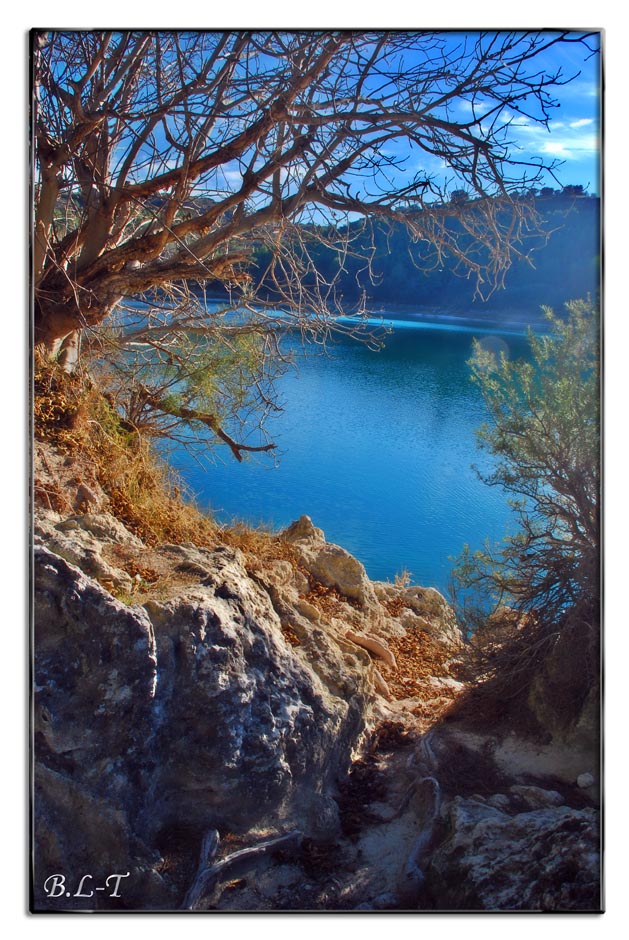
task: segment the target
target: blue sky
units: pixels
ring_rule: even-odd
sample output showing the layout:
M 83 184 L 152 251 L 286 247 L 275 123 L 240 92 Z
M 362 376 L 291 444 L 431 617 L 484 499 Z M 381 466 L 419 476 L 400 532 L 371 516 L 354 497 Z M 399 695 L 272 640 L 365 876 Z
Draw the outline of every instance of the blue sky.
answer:
M 551 74 L 560 71 L 566 83 L 551 89 L 557 106 L 552 109 L 547 127 L 532 119 L 506 110 L 503 116 L 510 124 L 507 135 L 512 144 L 510 150 L 515 159 L 541 161 L 545 164 L 556 162 L 554 175 L 548 174 L 540 183 L 556 189 L 568 185 L 582 185 L 589 193 L 600 194 L 601 105 L 600 54 L 592 54 L 582 45 L 560 43 L 539 56 L 539 67 Z M 412 154 L 406 167 L 410 171 L 429 171 L 440 184 L 449 180 L 452 188 L 456 183 L 443 162 L 423 154 L 417 154 L 414 164 Z M 471 117 L 472 107 L 468 101 L 459 101 L 453 117 L 460 119 L 467 112 Z M 465 36 L 473 39 L 475 32 L 464 33 L 452 33 L 452 42 L 459 42 Z M 600 48 L 600 37 L 595 35 L 588 42 L 590 48 Z M 482 113 L 483 103 L 476 101 L 476 113 Z
M 523 122 L 515 121 L 514 136 L 525 155 L 538 154 L 545 158 L 555 157 L 563 163 L 557 171 L 557 175 L 562 185 L 581 184 L 593 193 L 599 193 L 600 131 L 600 55 L 584 61 L 583 52 L 580 47 L 566 46 L 553 50 L 552 57 L 553 65 L 562 67 L 567 76 L 580 73 L 572 82 L 556 90 L 555 94 L 560 106 L 554 110 L 548 128 Z
M 526 163 L 555 163 L 554 176 L 548 173 L 536 184 L 554 187 L 579 184 L 592 193 L 600 192 L 599 173 L 600 118 L 599 57 L 581 44 L 562 42 L 547 49 L 527 62 L 525 70 L 528 74 L 543 70 L 548 74 L 559 72 L 568 83 L 554 87 L 550 91 L 558 106 L 551 109 L 549 127 L 534 120 L 542 113 L 532 95 L 519 104 L 528 115 L 507 110 L 502 112 L 501 120 L 511 156 L 524 164 L 517 168 L 505 168 L 506 179 L 519 180 L 525 173 L 530 179 L 535 170 Z M 466 75 L 475 65 L 474 52 L 477 42 L 485 49 L 495 43 L 492 53 L 495 63 L 505 67 L 502 76 L 508 83 L 516 67 L 508 48 L 513 32 L 499 30 L 440 31 L 433 35 L 438 48 L 431 48 L 431 33 L 426 36 L 427 48 L 422 40 L 409 32 L 407 47 L 391 49 L 387 67 L 391 70 L 388 80 L 377 73 L 367 80 L 366 87 L 377 96 L 383 87 L 383 95 L 396 96 L 396 68 L 413 70 L 428 62 L 439 63 L 439 43 L 448 59 L 448 70 L 425 91 L 425 103 L 435 102 L 436 116 L 455 123 L 467 121 L 496 106 L 496 100 L 488 101 L 489 91 L 465 90 L 466 98 L 451 98 L 441 105 L 442 96 L 451 91 L 458 65 Z M 469 190 L 470 183 L 456 178 L 453 171 L 443 159 L 399 137 L 384 143 L 382 155 L 402 161 L 402 166 L 387 169 L 393 184 L 405 188 L 416 178 L 430 177 L 438 188 L 451 191 L 462 186 Z M 209 194 L 214 191 L 231 192 L 242 186 L 243 161 L 233 161 L 199 183 L 199 193 L 207 182 Z M 377 193 L 379 182 L 387 183 L 387 177 L 371 181 L 368 165 L 362 172 L 348 174 L 348 180 L 355 188 Z M 298 187 L 303 169 L 298 160 L 286 176 Z M 550 42 L 558 35 L 549 31 L 539 34 L 542 45 Z M 525 52 L 527 40 L 518 32 L 517 54 Z M 597 46 L 597 35 L 589 39 L 590 48 Z M 523 91 L 515 79 L 516 97 Z M 172 154 L 173 166 L 180 158 L 181 154 Z M 502 93 L 507 93 L 509 84 L 499 86 Z M 138 178 L 142 178 L 146 168 L 140 167 Z M 253 157 L 247 153 L 245 163 Z M 472 133 L 480 134 L 477 126 Z M 490 191 L 494 180 L 489 179 Z M 267 158 L 260 154 L 260 162 Z
M 564 83 L 551 87 L 550 92 L 556 106 L 550 109 L 548 127 L 536 121 L 535 117 L 540 115 L 539 107 L 532 97 L 521 104 L 530 116 L 505 109 L 502 116 L 511 157 L 524 163 L 554 164 L 554 172 L 543 175 L 537 186 L 549 186 L 555 189 L 570 185 L 581 185 L 589 193 L 600 194 L 600 56 L 589 51 L 599 46 L 599 36 L 595 34 L 588 39 L 589 48 L 576 42 L 553 45 L 527 64 L 527 72 L 561 73 Z M 429 175 L 438 187 L 452 190 L 464 185 L 442 159 L 399 138 L 386 143 L 383 154 L 402 161 L 401 167 L 389 169 L 391 179 L 400 186 L 408 185 L 416 175 Z M 476 95 L 473 101 L 460 99 L 449 104 L 443 116 L 454 121 L 470 120 L 474 109 L 477 117 L 490 106 Z M 440 33 L 449 54 L 456 50 L 456 55 L 469 55 L 479 37 L 478 30 Z M 240 166 L 225 166 L 225 184 L 238 188 L 241 181 Z M 411 69 L 423 59 L 419 47 L 415 52 L 411 43 L 404 54 L 404 65 Z M 514 172 L 507 170 L 508 175 L 519 178 L 525 173 L 531 178 L 534 169 L 524 166 Z M 549 31 L 542 34 L 543 42 L 550 42 L 557 34 Z M 356 187 L 369 186 L 367 179 L 360 181 L 354 176 Z M 489 39 L 497 34 L 500 45 L 501 31 L 487 31 Z M 380 84 L 375 75 L 372 80 L 374 87 Z

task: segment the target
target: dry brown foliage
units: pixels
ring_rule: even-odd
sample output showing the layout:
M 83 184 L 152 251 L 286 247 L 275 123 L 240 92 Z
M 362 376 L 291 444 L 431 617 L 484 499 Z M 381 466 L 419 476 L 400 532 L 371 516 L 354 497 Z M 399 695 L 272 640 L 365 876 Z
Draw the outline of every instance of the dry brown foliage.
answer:
M 243 552 L 247 569 L 253 572 L 263 567 L 265 562 L 282 561 L 288 561 L 293 567 L 297 567 L 297 554 L 293 545 L 283 540 L 281 536 L 263 527 L 252 527 L 241 522 L 228 528 L 220 528 L 220 537 L 223 544 Z
M 425 691 L 425 680 L 434 677 L 446 677 L 451 674 L 449 664 L 452 658 L 452 653 L 442 642 L 438 641 L 425 632 L 417 630 L 402 637 L 391 636 L 387 638 L 388 645 L 395 656 L 398 668 L 397 672 L 387 673 L 387 683 L 394 698 L 408 698 L 420 695 Z
M 64 450 L 70 450 L 77 446 L 80 436 L 77 429 L 86 407 L 90 394 L 89 384 L 82 373 L 69 374 L 36 353 L 33 371 L 33 426 L 35 437 L 56 445 Z
M 379 723 L 374 730 L 368 746 L 369 753 L 375 754 L 384 752 L 388 752 L 405 748 L 412 746 L 415 741 L 415 735 L 401 722 L 387 719 Z
M 390 616 L 395 618 L 399 617 L 403 610 L 409 607 L 402 597 L 387 598 L 381 602 L 383 607 L 386 609 Z
M 299 565 L 298 568 L 308 581 L 309 589 L 304 598 L 320 611 L 326 620 L 335 617 L 342 617 L 346 612 L 346 604 L 359 611 L 361 607 L 359 602 L 344 595 L 334 586 L 325 585 L 317 580 L 305 567 Z
M 36 355 L 33 373 L 33 400 L 34 434 L 37 439 L 58 448 L 70 456 L 78 470 L 77 483 L 89 476 L 102 488 L 107 498 L 107 509 L 148 546 L 156 546 L 165 542 L 179 543 L 189 541 L 199 546 L 212 548 L 222 543 L 240 549 L 251 564 L 280 559 L 295 562 L 295 552 L 290 545 L 267 531 L 238 525 L 228 530 L 220 527 L 182 494 L 182 483 L 164 463 L 157 458 L 148 441 L 120 417 L 113 402 L 103 396 L 85 372 L 69 374 L 42 356 Z M 37 503 L 63 513 L 69 513 L 73 509 L 51 472 L 52 483 L 35 480 L 34 490 Z M 138 574 L 149 583 L 155 580 L 155 572 L 134 569 L 130 560 L 125 568 L 132 577 Z
M 283 635 L 289 644 L 294 647 L 300 646 L 301 642 L 299 638 L 292 627 L 287 623 L 285 621 L 281 621 L 280 628 Z

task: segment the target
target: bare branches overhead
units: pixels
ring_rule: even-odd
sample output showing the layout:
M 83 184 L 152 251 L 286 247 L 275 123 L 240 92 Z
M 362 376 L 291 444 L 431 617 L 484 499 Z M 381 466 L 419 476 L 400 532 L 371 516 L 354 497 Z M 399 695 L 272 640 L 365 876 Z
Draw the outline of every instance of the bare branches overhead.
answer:
M 244 406 L 271 408 L 270 375 L 285 365 L 272 337 L 289 323 L 322 341 L 333 328 L 361 334 L 360 321 L 338 322 L 337 313 L 360 313 L 365 299 L 350 312 L 338 289 L 346 260 L 362 253 L 363 268 L 370 271 L 370 238 L 357 235 L 356 220 L 407 226 L 423 266 L 441 266 L 446 258 L 484 294 L 500 285 L 513 258 L 526 256 L 527 240 L 536 229 L 535 207 L 520 196 L 552 168 L 511 148 L 511 127 L 516 117 L 545 125 L 554 106 L 553 90 L 572 77 L 550 68 L 553 46 L 579 43 L 586 54 L 595 36 L 562 32 L 478 32 L 472 33 L 320 31 L 297 32 L 69 31 L 33 35 L 34 240 L 35 343 L 50 355 L 77 355 L 80 335 L 110 352 L 125 347 L 111 367 L 118 378 L 126 373 L 125 399 L 134 423 L 175 437 L 177 421 L 209 428 L 238 455 L 248 450 L 270 449 L 270 443 L 238 444 L 222 423 L 226 416 L 238 422 Z M 226 287 L 228 313 L 219 315 L 202 300 L 206 285 Z M 207 381 L 208 369 L 223 377 L 218 384 Z
M 477 196 L 507 195 L 540 175 L 540 163 L 524 164 L 509 151 L 509 125 L 515 113 L 544 124 L 553 106 L 552 89 L 572 76 L 544 72 L 544 53 L 560 42 L 589 42 L 586 34 L 493 32 L 472 34 L 325 32 L 286 33 L 204 32 L 53 33 L 37 39 L 34 56 L 36 173 L 35 278 L 38 301 L 38 331 L 49 342 L 72 326 L 97 325 L 117 299 L 181 278 L 246 282 L 246 258 L 252 240 L 280 232 L 285 223 L 309 223 L 347 214 L 402 219 L 428 240 L 439 238 L 433 217 L 444 196 L 434 178 L 435 161 L 445 161 L 457 183 Z

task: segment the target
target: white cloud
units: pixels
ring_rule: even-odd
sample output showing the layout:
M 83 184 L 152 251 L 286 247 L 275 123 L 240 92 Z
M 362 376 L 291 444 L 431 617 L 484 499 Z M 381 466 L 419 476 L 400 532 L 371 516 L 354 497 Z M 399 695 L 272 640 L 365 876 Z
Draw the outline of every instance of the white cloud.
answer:
M 483 114 L 489 109 L 489 104 L 478 100 L 474 102 L 467 100 L 463 100 L 459 102 L 459 107 L 461 111 L 478 116 Z
M 575 129 L 587 126 L 593 124 L 593 119 L 589 118 L 583 118 L 570 123 L 570 128 Z
M 592 133 L 578 135 L 562 136 L 561 138 L 544 142 L 540 149 L 541 153 L 560 157 L 566 159 L 577 159 L 581 153 L 596 153 L 599 148 L 599 140 L 597 135 Z
M 542 145 L 541 150 L 542 153 L 565 156 L 568 152 L 565 143 L 558 141 L 548 141 Z

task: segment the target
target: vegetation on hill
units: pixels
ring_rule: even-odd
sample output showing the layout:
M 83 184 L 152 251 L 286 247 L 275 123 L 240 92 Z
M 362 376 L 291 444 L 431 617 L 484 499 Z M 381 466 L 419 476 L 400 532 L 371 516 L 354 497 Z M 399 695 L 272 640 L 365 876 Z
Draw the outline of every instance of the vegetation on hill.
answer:
M 290 557 L 290 549 L 271 532 L 241 524 L 225 529 L 195 505 L 181 480 L 156 453 L 150 438 L 124 419 L 112 399 L 94 383 L 89 373 L 81 369 L 69 374 L 58 364 L 36 355 L 34 373 L 34 433 L 36 446 L 41 441 L 44 455 L 51 446 L 73 469 L 69 475 L 76 485 L 82 483 L 93 485 L 103 493 L 106 501 L 104 508 L 119 520 L 148 546 L 154 547 L 164 543 L 193 543 L 210 548 L 225 545 L 241 549 L 254 568 L 261 560 Z M 45 484 L 35 472 L 34 505 L 66 515 L 77 510 L 59 484 L 59 474 L 54 472 Z
M 403 224 L 388 226 L 378 223 L 374 227 L 363 221 L 352 223 L 347 230 L 349 249 L 347 255 L 341 259 L 326 246 L 325 239 L 319 239 L 310 250 L 316 260 L 316 272 L 304 270 L 305 285 L 319 275 L 336 284 L 337 306 L 350 308 L 362 301 L 371 306 L 405 304 L 416 310 L 431 308 L 436 312 L 447 310 L 462 314 L 505 316 L 517 311 L 535 319 L 542 304 L 559 307 L 568 301 L 596 293 L 600 279 L 600 206 L 598 198 L 568 191 L 542 197 L 528 194 L 521 199 L 533 207 L 538 220 L 522 238 L 521 251 L 513 253 L 510 266 L 505 270 L 498 289 L 479 296 L 477 282 L 452 251 L 435 252 L 431 246 L 417 241 Z M 262 288 L 273 288 L 263 280 L 269 259 L 263 246 L 259 246 L 256 255 Z M 448 224 L 461 243 L 466 241 L 462 220 L 451 219 Z M 490 263 L 489 252 L 481 249 L 477 256 L 486 268 Z M 475 203 L 469 199 L 464 202 L 466 212 L 474 214 Z

